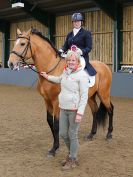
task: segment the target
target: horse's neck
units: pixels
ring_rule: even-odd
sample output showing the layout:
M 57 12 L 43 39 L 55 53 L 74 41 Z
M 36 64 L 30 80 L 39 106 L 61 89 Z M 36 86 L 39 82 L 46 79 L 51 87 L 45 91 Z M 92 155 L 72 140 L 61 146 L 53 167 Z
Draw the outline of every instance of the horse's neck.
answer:
M 48 42 L 35 35 L 34 34 L 31 38 L 31 42 L 33 49 L 33 59 L 36 67 L 38 71 L 38 72 L 45 71 L 47 72 L 55 66 L 59 60 L 60 59 L 56 57 L 56 52 L 54 50 Z

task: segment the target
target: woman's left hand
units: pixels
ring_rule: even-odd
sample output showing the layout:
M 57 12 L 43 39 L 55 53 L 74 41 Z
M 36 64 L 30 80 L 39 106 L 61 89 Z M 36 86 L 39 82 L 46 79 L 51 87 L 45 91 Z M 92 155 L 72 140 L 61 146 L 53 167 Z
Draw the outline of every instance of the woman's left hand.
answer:
M 44 77 L 46 79 L 48 79 L 48 74 L 45 73 L 47 72 L 41 72 L 40 75 Z
M 77 114 L 76 117 L 75 121 L 76 123 L 80 123 L 82 118 L 82 115 Z

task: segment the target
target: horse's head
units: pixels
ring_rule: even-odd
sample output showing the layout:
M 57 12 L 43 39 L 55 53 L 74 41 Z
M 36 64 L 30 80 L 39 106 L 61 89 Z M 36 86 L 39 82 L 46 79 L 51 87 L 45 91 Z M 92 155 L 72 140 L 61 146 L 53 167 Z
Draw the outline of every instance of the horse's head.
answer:
M 29 31 L 25 32 L 22 33 L 18 28 L 17 31 L 17 38 L 14 45 L 13 49 L 10 54 L 8 62 L 9 69 L 10 68 L 14 70 L 20 69 L 19 68 L 20 63 L 24 62 L 22 63 L 26 62 L 24 61 L 32 57 L 32 53 L 30 40 L 31 28 Z

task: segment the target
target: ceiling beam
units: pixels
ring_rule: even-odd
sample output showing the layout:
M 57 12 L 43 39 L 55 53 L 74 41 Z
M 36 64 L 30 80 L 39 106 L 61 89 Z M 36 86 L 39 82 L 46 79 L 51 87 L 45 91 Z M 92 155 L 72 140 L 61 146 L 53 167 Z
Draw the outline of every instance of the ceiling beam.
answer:
M 11 17 L 16 17 L 16 13 L 14 14 L 12 14 L 8 15 L 10 14 L 6 15 L 0 15 L 0 19 L 6 19 L 4 18 L 11 19 L 13 18 Z M 17 15 L 19 19 L 19 16 L 24 16 L 22 17 L 26 16 L 25 12 L 18 12 Z
M 118 2 L 115 0 L 108 1 L 110 0 L 106 1 L 108 0 L 94 0 L 96 4 L 98 4 L 102 10 L 106 12 L 108 16 L 110 16 L 114 21 L 116 19 Z
M 29 3 L 25 0 L 23 0 L 24 6 L 25 7 L 21 9 L 23 10 L 27 13 L 31 15 L 29 16 L 31 16 L 39 21 L 43 24 L 48 27 L 49 25 L 49 19 L 51 14 L 45 11 L 40 9 L 36 6 L 34 5 L 36 4 L 31 4 Z
M 5 12 L 12 11 L 12 8 L 10 7 L 6 7 L 8 8 L 0 9 L 0 13 Z
M 55 6 L 50 7 L 46 7 L 46 10 L 50 10 L 51 12 L 51 10 L 60 9 L 67 7 L 67 9 L 74 7 L 76 6 L 74 5 L 78 6 L 83 5 L 88 6 L 88 2 L 86 1 L 87 2 L 79 1 L 81 2 L 76 2 L 76 5 L 75 2 L 69 3 L 67 5 L 65 4 L 59 4 L 61 5 L 56 4 Z

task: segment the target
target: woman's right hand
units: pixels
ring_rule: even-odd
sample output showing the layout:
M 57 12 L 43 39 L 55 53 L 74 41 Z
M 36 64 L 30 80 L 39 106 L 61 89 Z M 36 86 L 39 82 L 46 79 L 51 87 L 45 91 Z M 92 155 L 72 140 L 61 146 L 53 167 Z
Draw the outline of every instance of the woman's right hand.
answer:
M 46 79 L 48 79 L 48 74 L 45 72 L 41 72 L 40 75 L 42 76 Z
M 80 123 L 82 118 L 82 115 L 78 114 L 77 113 L 75 120 L 76 123 Z

